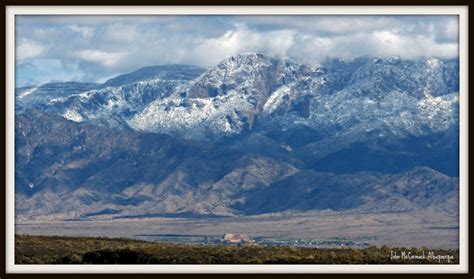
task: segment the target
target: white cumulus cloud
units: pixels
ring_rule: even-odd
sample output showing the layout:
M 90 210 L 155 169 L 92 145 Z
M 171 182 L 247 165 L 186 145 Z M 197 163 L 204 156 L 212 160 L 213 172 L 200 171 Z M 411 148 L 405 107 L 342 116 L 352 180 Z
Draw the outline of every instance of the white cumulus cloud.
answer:
M 415 59 L 423 57 L 435 57 L 455 60 L 458 56 L 459 21 L 457 16 L 309 16 L 222 16 L 20 16 L 16 19 L 17 59 L 23 61 L 42 59 L 60 61 L 64 64 L 77 64 L 78 68 L 67 68 L 84 74 L 70 76 L 80 76 L 86 81 L 97 81 L 118 73 L 126 73 L 145 66 L 168 64 L 192 64 L 207 67 L 213 67 L 222 60 L 239 53 L 260 52 L 279 57 L 291 57 L 310 63 L 317 63 L 329 58 L 351 59 L 362 56 L 375 56 L 379 57 L 396 56 L 406 59 Z
M 216 64 L 221 60 L 233 55 L 241 53 L 254 52 L 263 52 L 273 56 L 284 57 L 288 56 L 287 52 L 294 43 L 294 32 L 290 30 L 282 30 L 266 32 L 260 32 L 255 30 L 251 30 L 244 25 L 240 25 L 235 30 L 231 30 L 219 37 L 207 39 L 203 40 L 193 51 L 193 55 L 198 62 L 211 66 Z
M 81 35 L 84 39 L 89 40 L 93 37 L 95 31 L 94 28 L 86 26 L 82 26 L 77 24 L 73 24 L 68 26 L 70 30 L 71 30 Z
M 98 63 L 103 66 L 107 68 L 111 68 L 117 65 L 121 60 L 125 58 L 126 54 L 123 52 L 107 52 L 99 50 L 87 49 L 88 50 L 83 50 L 76 52 L 76 56 L 77 58 L 92 62 Z
M 16 47 L 16 59 L 21 60 L 32 58 L 39 56 L 45 51 L 46 47 L 43 45 L 37 42 L 30 40 L 26 39 L 28 40 L 25 40 Z

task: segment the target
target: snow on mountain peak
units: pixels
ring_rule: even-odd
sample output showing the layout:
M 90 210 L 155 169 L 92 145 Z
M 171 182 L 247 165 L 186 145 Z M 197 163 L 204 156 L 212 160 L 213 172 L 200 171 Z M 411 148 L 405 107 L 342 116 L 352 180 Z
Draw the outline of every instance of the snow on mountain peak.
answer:
M 373 130 L 382 127 L 392 129 L 394 133 L 419 135 L 445 130 L 456 123 L 458 99 L 458 76 L 456 64 L 431 58 L 421 61 L 402 60 L 398 57 L 380 58 L 365 57 L 347 61 L 337 59 L 329 60 L 318 65 L 306 65 L 291 59 L 280 59 L 257 53 L 247 53 L 233 56 L 223 60 L 215 67 L 203 72 L 199 68 L 172 66 L 148 67 L 109 81 L 121 85 L 95 88 L 72 94 L 56 94 L 45 103 L 37 102 L 34 107 L 54 113 L 75 121 L 85 121 L 101 118 L 122 118 L 133 129 L 150 132 L 166 133 L 193 139 L 218 139 L 257 128 L 287 130 L 302 124 L 315 130 L 337 133 L 350 130 L 359 131 Z M 17 93 L 18 98 L 28 95 L 26 91 Z M 138 80 L 143 75 L 146 80 Z

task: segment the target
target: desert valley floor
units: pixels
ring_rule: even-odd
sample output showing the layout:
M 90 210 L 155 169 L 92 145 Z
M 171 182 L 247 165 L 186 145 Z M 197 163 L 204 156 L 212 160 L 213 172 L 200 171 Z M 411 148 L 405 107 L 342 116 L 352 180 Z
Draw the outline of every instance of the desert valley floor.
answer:
M 135 219 L 80 221 L 49 221 L 23 222 L 17 220 L 15 234 L 42 235 L 93 236 L 119 237 L 148 240 L 182 242 L 205 242 L 211 239 L 219 239 L 224 233 L 246 233 L 261 243 L 298 245 L 318 247 L 350 246 L 357 247 L 366 247 L 370 245 L 398 247 L 421 247 L 451 249 L 459 249 L 459 225 L 457 217 L 427 210 L 414 212 L 396 213 L 350 213 L 318 212 L 309 214 L 285 215 L 264 215 L 244 217 L 220 218 L 200 218 L 196 219 L 178 218 L 157 218 Z

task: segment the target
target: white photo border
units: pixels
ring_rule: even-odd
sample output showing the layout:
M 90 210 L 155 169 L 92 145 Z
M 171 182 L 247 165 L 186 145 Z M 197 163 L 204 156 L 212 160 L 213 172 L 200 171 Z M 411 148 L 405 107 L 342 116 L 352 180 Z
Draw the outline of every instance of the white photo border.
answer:
M 6 196 L 5 271 L 9 273 L 468 273 L 468 107 L 468 6 L 462 6 L 274 6 L 6 6 L 6 181 L 5 192 Z M 14 94 L 15 74 L 15 15 L 455 15 L 459 16 L 459 42 L 460 88 L 459 94 L 460 114 L 460 179 L 459 206 L 460 210 L 459 221 L 459 255 L 460 261 L 458 265 L 295 265 L 18 265 L 14 264 L 15 210 L 14 186 L 15 118 Z

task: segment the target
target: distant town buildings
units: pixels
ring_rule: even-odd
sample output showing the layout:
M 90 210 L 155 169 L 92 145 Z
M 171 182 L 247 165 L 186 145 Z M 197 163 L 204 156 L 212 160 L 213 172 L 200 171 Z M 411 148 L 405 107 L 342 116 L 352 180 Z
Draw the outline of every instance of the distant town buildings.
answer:
M 223 242 L 227 244 L 250 244 L 256 242 L 247 234 L 239 234 L 227 233 L 225 234 L 224 235 L 222 241 Z

